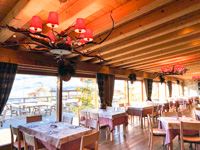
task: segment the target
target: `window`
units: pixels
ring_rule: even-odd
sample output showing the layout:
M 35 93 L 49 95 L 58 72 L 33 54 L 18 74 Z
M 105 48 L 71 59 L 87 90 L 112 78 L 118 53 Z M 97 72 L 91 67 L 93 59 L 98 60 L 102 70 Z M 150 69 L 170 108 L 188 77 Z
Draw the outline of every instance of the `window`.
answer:
M 152 99 L 159 99 L 159 83 L 157 82 L 153 82 L 152 95 Z
M 140 81 L 134 81 L 132 85 L 129 80 L 128 84 L 129 82 L 129 101 L 131 105 L 135 102 L 141 102 L 142 100 L 142 82 Z
M 159 100 L 164 100 L 166 96 L 165 95 L 165 86 L 166 88 L 165 83 L 161 83 L 163 84 L 159 83 Z
M 114 91 L 113 100 L 112 102 L 112 106 L 117 107 L 118 107 L 120 103 L 126 103 L 127 101 L 127 81 L 123 80 L 115 80 Z

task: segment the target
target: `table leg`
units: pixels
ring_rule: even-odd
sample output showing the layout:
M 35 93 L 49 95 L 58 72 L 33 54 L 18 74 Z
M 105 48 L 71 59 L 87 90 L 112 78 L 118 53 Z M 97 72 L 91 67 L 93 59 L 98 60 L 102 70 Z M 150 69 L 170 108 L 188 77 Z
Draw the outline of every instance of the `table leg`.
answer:
M 170 150 L 173 150 L 173 143 L 172 141 L 169 145 Z
M 123 124 L 123 135 L 126 136 L 126 124 Z
M 110 131 L 110 141 L 113 141 L 114 134 L 113 131 Z
M 141 124 L 141 128 L 143 128 L 143 117 L 140 117 Z

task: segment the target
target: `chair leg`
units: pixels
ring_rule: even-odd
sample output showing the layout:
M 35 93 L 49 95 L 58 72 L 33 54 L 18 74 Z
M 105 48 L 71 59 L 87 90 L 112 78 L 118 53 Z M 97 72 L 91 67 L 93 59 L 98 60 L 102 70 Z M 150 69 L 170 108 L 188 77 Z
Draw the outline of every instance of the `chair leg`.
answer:
M 107 126 L 106 128 L 106 140 L 108 140 L 108 132 L 109 128 Z
M 153 135 L 151 138 L 150 150 L 153 150 Z
M 149 136 L 148 147 L 150 147 L 151 141 L 151 135 L 149 131 Z

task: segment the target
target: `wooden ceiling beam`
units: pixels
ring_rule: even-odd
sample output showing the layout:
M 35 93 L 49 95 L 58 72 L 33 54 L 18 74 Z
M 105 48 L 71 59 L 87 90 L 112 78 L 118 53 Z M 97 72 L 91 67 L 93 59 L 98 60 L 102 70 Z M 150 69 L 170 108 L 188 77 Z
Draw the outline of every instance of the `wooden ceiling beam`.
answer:
M 159 45 L 155 46 L 145 49 L 142 50 L 134 53 L 132 53 L 129 55 L 124 56 L 119 58 L 119 60 L 116 59 L 106 63 L 107 64 L 112 64 L 109 66 L 116 67 L 123 66 L 129 64 L 134 62 L 132 61 L 140 60 L 144 59 L 148 57 L 150 58 L 151 57 L 163 55 L 165 52 L 165 54 L 174 52 L 177 50 L 178 50 L 193 46 L 197 43 L 196 45 L 200 44 L 198 43 L 200 39 L 200 33 L 196 34 L 192 36 L 188 36 L 191 38 L 188 40 L 188 37 L 185 37 L 181 39 L 175 40 L 171 42 L 169 42 Z
M 126 32 L 125 30 L 124 32 L 121 26 L 123 24 L 131 21 L 129 20 L 134 20 L 154 10 L 166 5 L 175 1 L 176 0 L 167 0 L 165 1 L 161 0 L 157 0 L 154 2 L 146 0 L 145 1 L 141 3 L 141 1 L 131 1 L 128 3 L 114 10 L 113 10 L 112 14 L 115 21 L 115 28 L 111 35 L 110 36 L 105 42 L 100 45 L 91 46 L 91 45 L 86 46 L 83 50 L 90 49 L 90 51 L 95 51 L 103 46 L 108 45 L 106 44 L 111 44 L 115 38 L 119 35 L 121 40 L 123 36 L 127 33 Z M 108 32 L 107 30 L 109 30 L 112 26 L 111 27 L 112 23 L 105 25 L 106 22 L 107 24 L 107 20 L 111 21 L 110 18 L 110 13 L 107 14 L 85 26 L 90 27 L 93 29 L 97 24 L 97 28 L 99 28 L 97 31 L 94 31 L 94 41 L 98 43 L 99 42 L 107 36 Z M 69 58 L 70 58 L 78 56 L 78 54 L 72 54 L 68 56 L 66 57 Z M 116 16 L 124 16 L 122 15 L 126 15 L 126 16 L 118 20 L 116 19 L 120 18 Z M 101 32 L 101 35 L 100 36 L 96 34 L 100 34 Z M 128 12 L 124 14 L 123 13 L 123 12 Z M 129 12 L 133 12 L 129 14 L 128 15 Z M 130 26 L 128 25 L 130 29 L 131 23 Z M 101 26 L 102 29 L 100 29 L 100 26 Z M 104 32 L 107 31 L 107 33 Z M 85 58 L 88 59 L 90 58 Z
M 168 59 L 171 59 L 179 57 L 184 57 L 186 56 L 198 54 L 200 51 L 200 46 L 193 46 L 189 48 L 184 48 L 171 53 L 164 54 L 159 56 L 155 56 L 148 58 L 148 57 L 141 61 L 138 61 L 133 63 L 129 65 L 122 66 L 119 68 L 127 68 L 125 69 L 129 68 L 129 69 L 131 68 L 140 66 L 140 67 L 150 64 L 154 63 L 158 63 L 164 61 Z
M 149 48 L 155 47 L 155 46 L 159 45 L 172 41 L 180 39 L 184 37 L 191 36 L 197 33 L 200 33 L 200 23 L 192 26 L 187 27 L 183 29 L 177 31 L 162 35 L 152 39 L 147 39 L 147 40 L 137 44 L 127 44 L 131 46 L 128 46 L 124 45 L 125 48 L 121 48 L 119 47 L 117 51 L 113 51 L 105 55 L 101 54 L 104 59 L 108 60 L 112 59 L 112 61 L 107 63 L 106 64 L 106 65 L 114 61 L 116 57 L 117 61 L 118 60 L 124 56 L 131 54 L 138 55 L 136 54 L 142 52 L 142 50 Z M 93 59 L 93 60 L 89 62 L 93 63 L 97 63 L 100 61 L 97 59 Z M 187 34 L 185 33 L 183 33 L 187 31 L 188 32 Z M 188 31 L 186 30 L 190 30 Z M 135 43 L 134 41 L 133 43 Z M 109 49 L 108 51 L 110 51 Z
M 173 3 L 161 8 L 151 12 L 130 22 L 126 24 L 115 29 L 108 39 L 103 43 L 101 45 L 97 45 L 90 47 L 90 51 L 98 51 L 98 49 L 104 48 L 110 45 L 113 45 L 119 42 L 125 38 L 130 38 L 131 36 L 147 32 L 147 33 L 158 28 L 160 28 L 174 21 L 179 21 L 177 20 L 184 16 L 187 18 L 187 14 L 193 13 L 194 12 L 200 9 L 200 5 L 198 5 L 200 1 L 189 1 L 191 2 L 183 0 L 181 1 L 177 1 Z M 177 6 L 181 6 L 178 8 L 177 10 Z M 101 38 L 102 40 L 102 35 Z

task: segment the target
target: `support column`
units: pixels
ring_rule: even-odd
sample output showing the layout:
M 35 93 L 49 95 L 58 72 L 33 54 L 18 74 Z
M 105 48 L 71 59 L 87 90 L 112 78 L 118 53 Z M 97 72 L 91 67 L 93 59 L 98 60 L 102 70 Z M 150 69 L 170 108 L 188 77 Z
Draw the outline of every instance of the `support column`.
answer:
M 56 114 L 56 119 L 57 121 L 61 121 L 62 119 L 62 80 L 60 76 L 58 76 L 57 79 L 57 103 L 56 107 L 57 105 Z

